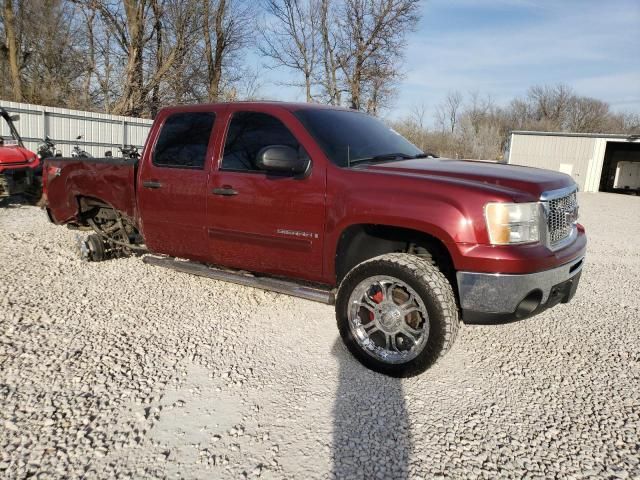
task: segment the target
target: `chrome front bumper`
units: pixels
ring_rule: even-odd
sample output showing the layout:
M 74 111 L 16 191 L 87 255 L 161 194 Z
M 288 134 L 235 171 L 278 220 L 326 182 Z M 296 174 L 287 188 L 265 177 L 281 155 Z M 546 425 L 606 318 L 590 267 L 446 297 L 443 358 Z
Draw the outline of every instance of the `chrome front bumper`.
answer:
M 463 318 L 480 315 L 512 315 L 516 318 L 523 318 L 539 312 L 560 302 L 568 302 L 575 292 L 584 261 L 584 256 L 557 268 L 529 274 L 495 274 L 463 271 L 457 272 L 457 280 L 461 307 L 463 311 Z M 562 285 L 562 292 L 558 291 Z

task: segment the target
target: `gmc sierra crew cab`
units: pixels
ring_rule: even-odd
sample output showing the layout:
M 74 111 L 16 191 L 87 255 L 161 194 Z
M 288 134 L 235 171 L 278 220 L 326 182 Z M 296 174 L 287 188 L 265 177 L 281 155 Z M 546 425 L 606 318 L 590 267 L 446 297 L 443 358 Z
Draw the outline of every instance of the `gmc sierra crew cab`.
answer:
M 95 231 L 80 246 L 85 259 L 96 261 L 137 252 L 145 253 L 144 262 L 186 272 L 272 290 L 335 305 L 338 329 L 349 351 L 368 368 L 397 377 L 422 372 L 452 347 L 461 322 L 504 321 L 528 317 L 572 298 L 578 285 L 586 248 L 585 230 L 577 221 L 576 184 L 569 176 L 546 170 L 483 162 L 445 160 L 426 154 L 377 119 L 357 111 L 309 104 L 259 102 L 215 104 L 167 108 L 158 113 L 140 159 L 92 158 L 46 159 L 44 178 L 48 216 L 54 224 Z

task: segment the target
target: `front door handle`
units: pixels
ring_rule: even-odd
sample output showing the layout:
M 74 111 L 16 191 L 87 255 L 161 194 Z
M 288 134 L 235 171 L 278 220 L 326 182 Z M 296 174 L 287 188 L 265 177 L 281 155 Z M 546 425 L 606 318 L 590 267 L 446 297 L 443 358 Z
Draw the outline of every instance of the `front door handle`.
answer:
M 229 186 L 223 186 L 225 187 L 215 188 L 212 191 L 213 194 L 225 196 L 233 196 L 238 194 L 238 191 Z
M 143 186 L 146 188 L 153 189 L 157 189 L 162 187 L 162 183 L 156 180 L 149 180 L 147 181 L 143 181 Z

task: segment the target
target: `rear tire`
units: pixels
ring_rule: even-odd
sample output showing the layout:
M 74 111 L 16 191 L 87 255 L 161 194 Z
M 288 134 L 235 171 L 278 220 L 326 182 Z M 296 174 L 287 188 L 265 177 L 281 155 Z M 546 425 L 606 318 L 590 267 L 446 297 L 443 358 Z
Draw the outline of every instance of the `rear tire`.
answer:
M 460 325 L 457 306 L 452 287 L 438 268 L 428 261 L 410 254 L 392 253 L 373 258 L 356 266 L 346 275 L 339 288 L 336 301 L 336 314 L 338 327 L 342 338 L 349 351 L 364 365 L 372 370 L 395 377 L 412 376 L 423 372 L 447 352 L 454 343 Z

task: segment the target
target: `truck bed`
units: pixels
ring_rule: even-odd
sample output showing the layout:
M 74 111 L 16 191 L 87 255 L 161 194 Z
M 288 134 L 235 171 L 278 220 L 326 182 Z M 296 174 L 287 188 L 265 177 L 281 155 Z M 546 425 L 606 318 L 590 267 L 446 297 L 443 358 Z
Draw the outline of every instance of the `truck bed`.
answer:
M 43 175 L 49 215 L 52 221 L 57 224 L 74 222 L 78 214 L 79 198 L 84 197 L 98 199 L 109 204 L 114 208 L 131 219 L 135 219 L 136 207 L 135 188 L 138 159 L 131 159 L 107 157 L 103 158 L 74 158 L 50 158 L 45 160 Z

